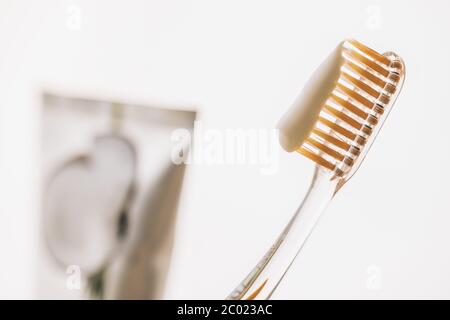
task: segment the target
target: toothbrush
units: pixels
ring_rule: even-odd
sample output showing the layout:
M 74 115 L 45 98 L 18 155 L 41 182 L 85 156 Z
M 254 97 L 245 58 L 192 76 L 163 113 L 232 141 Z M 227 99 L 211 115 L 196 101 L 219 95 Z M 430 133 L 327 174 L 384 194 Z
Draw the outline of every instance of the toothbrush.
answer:
M 270 299 L 279 284 L 300 252 L 320 217 L 333 197 L 358 169 L 389 113 L 402 87 L 405 74 L 405 67 L 401 58 L 392 52 L 381 54 L 353 39 L 349 39 L 340 43 L 314 73 L 295 102 L 278 123 L 280 145 L 288 152 L 296 151 L 316 163 L 315 170 L 311 184 L 302 203 L 273 245 L 249 274 L 227 298 L 233 300 Z

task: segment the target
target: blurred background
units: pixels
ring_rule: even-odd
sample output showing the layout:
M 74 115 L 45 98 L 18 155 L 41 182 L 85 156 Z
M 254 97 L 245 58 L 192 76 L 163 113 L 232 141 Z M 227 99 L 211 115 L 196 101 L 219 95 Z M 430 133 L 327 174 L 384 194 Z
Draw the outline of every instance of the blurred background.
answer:
M 293 101 L 314 69 L 341 40 L 352 37 L 380 51 L 394 51 L 404 58 L 407 68 L 406 81 L 399 100 L 360 170 L 335 199 L 274 297 L 287 299 L 322 298 L 450 298 L 450 211 L 447 164 L 450 160 L 450 146 L 446 120 L 450 115 L 448 103 L 450 42 L 448 38 L 450 2 L 444 0 L 352 1 L 106 1 L 34 1 L 0 0 L 0 298 L 40 298 L 40 260 L 42 189 L 42 93 L 46 92 L 66 96 L 162 107 L 195 106 L 203 128 L 216 130 L 237 129 L 271 129 Z M 237 285 L 269 247 L 302 199 L 312 174 L 313 164 L 300 156 L 278 150 L 277 170 L 271 174 L 264 173 L 260 164 L 193 164 L 187 166 L 176 220 L 172 258 L 163 299 L 222 299 Z

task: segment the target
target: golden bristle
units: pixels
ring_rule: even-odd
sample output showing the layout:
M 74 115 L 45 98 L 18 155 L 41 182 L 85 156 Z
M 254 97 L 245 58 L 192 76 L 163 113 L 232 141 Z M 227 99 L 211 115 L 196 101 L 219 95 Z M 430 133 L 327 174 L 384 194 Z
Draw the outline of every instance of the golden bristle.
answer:
M 313 129 L 313 133 L 330 143 L 344 150 L 344 151 L 348 151 L 349 150 L 351 146 L 347 143 L 332 136 L 318 129 Z
M 305 141 L 309 144 L 313 146 L 319 150 L 323 152 L 340 161 L 344 160 L 344 156 L 340 153 L 329 147 L 310 137 L 308 137 Z
M 334 170 L 336 167 L 335 165 L 328 161 L 324 159 L 318 155 L 308 150 L 302 146 L 298 150 L 297 148 L 297 152 L 298 152 L 304 156 L 315 162 L 319 165 L 324 167 L 330 170 Z
M 390 72 L 385 68 L 379 64 L 367 58 L 359 53 L 355 51 L 349 50 L 345 50 L 346 53 L 352 58 L 358 61 L 367 66 L 376 72 L 377 72 L 385 77 L 388 77 Z
M 325 125 L 331 129 L 342 135 L 347 138 L 351 140 L 354 140 L 356 137 L 356 135 L 350 131 L 327 119 L 322 117 L 319 117 L 318 121 Z
M 344 72 L 343 74 L 342 72 L 342 77 L 356 87 L 367 93 L 376 99 L 379 97 L 380 93 L 381 92 L 379 92 L 360 80 Z
M 387 66 L 389 66 L 391 62 L 388 58 L 380 54 L 374 50 L 353 39 L 348 40 L 348 42 L 361 51 L 375 60 Z
M 360 103 L 369 109 L 373 109 L 374 103 L 357 92 L 347 87 L 340 83 L 337 84 L 337 89 L 343 93 L 356 101 Z
M 343 99 L 340 97 L 334 94 L 332 94 L 331 99 L 332 100 L 336 103 L 355 114 L 356 115 L 361 118 L 365 120 L 368 116 L 368 114 L 348 101 Z
M 386 82 L 380 78 L 373 74 L 356 64 L 350 61 L 347 61 L 346 64 L 347 67 L 356 73 L 362 76 L 381 88 L 383 88 L 386 86 Z
M 362 124 L 346 114 L 342 112 L 337 110 L 329 105 L 325 105 L 324 108 L 324 109 L 332 115 L 348 124 L 358 130 L 360 130 L 362 126 Z

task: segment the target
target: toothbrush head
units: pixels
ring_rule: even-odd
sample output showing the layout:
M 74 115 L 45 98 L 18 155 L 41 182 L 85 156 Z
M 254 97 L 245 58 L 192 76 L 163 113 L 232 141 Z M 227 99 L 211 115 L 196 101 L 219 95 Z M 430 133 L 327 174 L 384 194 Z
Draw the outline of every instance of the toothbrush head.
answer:
M 289 152 L 296 151 L 313 161 L 323 169 L 331 174 L 332 178 L 342 178 L 345 182 L 353 175 L 360 165 L 392 107 L 401 89 L 404 80 L 405 68 L 402 59 L 392 52 L 381 54 L 354 40 L 348 40 L 340 43 L 314 73 L 295 102 L 278 123 L 280 143 L 285 150 Z

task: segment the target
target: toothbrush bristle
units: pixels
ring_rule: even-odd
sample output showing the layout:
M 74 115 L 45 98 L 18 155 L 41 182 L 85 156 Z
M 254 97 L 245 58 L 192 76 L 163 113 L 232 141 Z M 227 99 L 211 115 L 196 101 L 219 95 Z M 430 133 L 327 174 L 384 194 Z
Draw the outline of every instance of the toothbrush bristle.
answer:
M 340 76 L 335 88 L 320 112 L 319 117 L 313 129 L 297 151 L 301 154 L 325 168 L 331 170 L 336 176 L 341 176 L 350 170 L 366 144 L 368 139 L 374 131 L 385 111 L 391 105 L 391 101 L 399 89 L 399 84 L 403 71 L 403 64 L 398 58 L 381 54 L 355 40 L 349 40 L 344 43 L 342 54 L 345 62 L 340 71 Z

